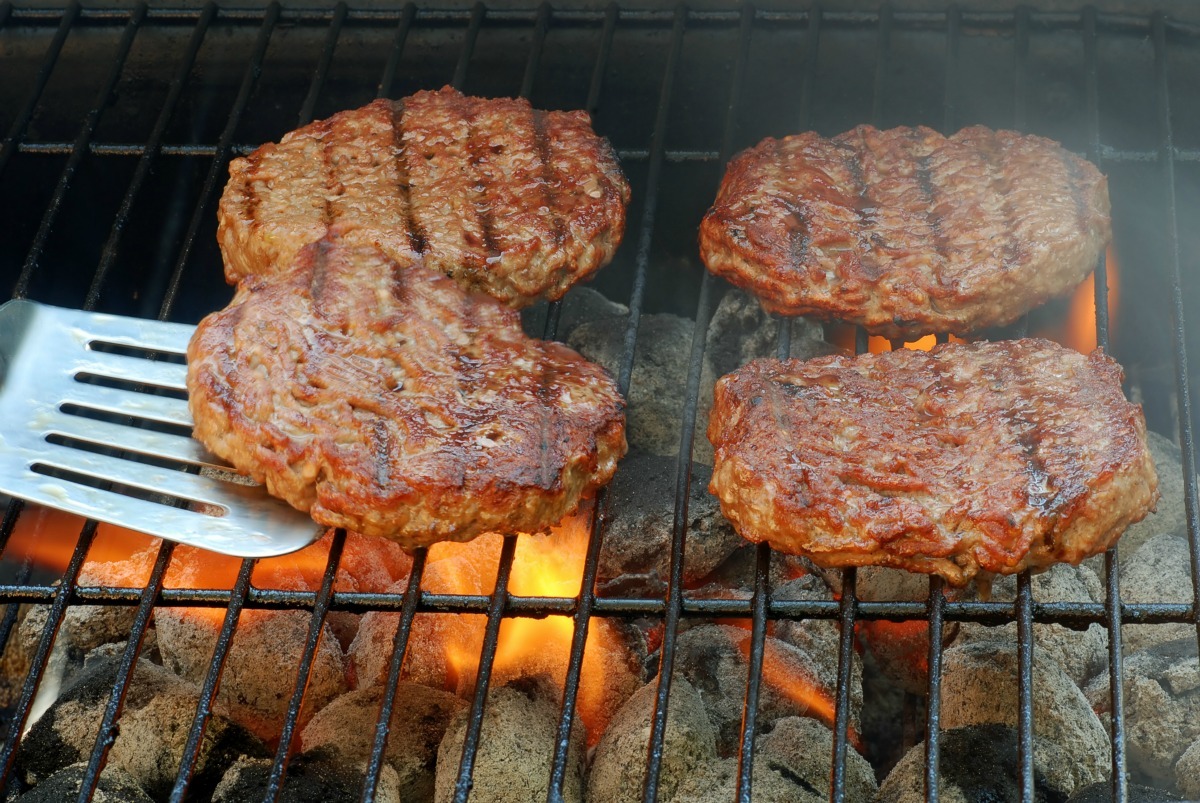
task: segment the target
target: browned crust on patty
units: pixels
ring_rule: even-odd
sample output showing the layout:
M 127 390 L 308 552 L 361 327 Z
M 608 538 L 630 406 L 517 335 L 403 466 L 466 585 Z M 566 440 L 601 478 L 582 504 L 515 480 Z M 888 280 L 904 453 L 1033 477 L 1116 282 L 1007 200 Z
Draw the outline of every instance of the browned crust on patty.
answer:
M 732 159 L 716 199 L 700 227 L 701 254 L 709 270 L 758 295 L 768 310 L 787 315 L 806 315 L 861 324 L 874 334 L 907 339 L 933 332 L 964 334 L 1013 321 L 1033 307 L 1071 290 L 1092 270 L 1111 236 L 1106 178 L 1092 165 L 1047 138 L 971 126 L 947 138 L 925 127 L 883 130 L 861 126 L 828 140 L 812 132 L 767 140 Z
M 554 299 L 610 261 L 623 236 L 629 189 L 610 145 L 592 131 L 587 113 L 534 110 L 525 99 L 472 99 L 448 87 L 438 91 L 423 91 L 400 101 L 381 100 L 305 126 L 230 163 L 230 178 L 220 203 L 218 235 L 229 283 L 286 270 L 301 248 L 324 237 L 334 225 L 349 244 L 375 246 L 402 263 L 421 253 L 426 265 L 453 277 L 463 288 L 480 290 L 515 308 L 543 299 Z
M 1128 525 L 1143 518 L 1158 500 L 1157 479 L 1146 442 L 1143 412 L 1122 395 L 1122 369 L 1099 349 L 1087 357 L 1043 339 L 941 345 L 928 352 L 901 350 L 852 358 L 836 356 L 804 361 L 758 360 L 718 381 L 708 433 L 716 452 L 710 489 L 720 498 L 724 513 L 742 536 L 830 567 L 881 565 L 937 574 L 959 586 L 981 571 L 1007 574 L 1063 562 L 1076 563 L 1111 546 Z
M 487 531 L 536 533 L 575 509 L 582 498 L 610 480 L 625 449 L 623 401 L 610 375 L 563 345 L 535 340 L 523 335 L 517 313 L 484 294 L 464 291 L 452 280 L 416 262 L 398 263 L 375 248 L 329 238 L 302 248 L 290 269 L 274 276 L 243 281 L 231 306 L 202 320 L 190 344 L 188 356 L 189 405 L 195 420 L 195 436 L 213 451 L 322 524 L 390 538 L 409 548 L 444 540 L 466 540 Z

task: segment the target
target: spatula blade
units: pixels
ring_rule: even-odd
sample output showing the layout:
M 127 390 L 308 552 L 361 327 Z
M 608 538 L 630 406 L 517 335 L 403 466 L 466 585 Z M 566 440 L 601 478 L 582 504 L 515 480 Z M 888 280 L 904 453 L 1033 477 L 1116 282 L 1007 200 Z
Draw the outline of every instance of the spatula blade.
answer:
M 240 557 L 269 557 L 293 552 L 313 542 L 323 531 L 307 515 L 274 498 L 190 438 L 191 420 L 186 407 L 184 357 L 193 326 L 69 310 L 17 299 L 0 306 L 0 493 L 186 544 Z

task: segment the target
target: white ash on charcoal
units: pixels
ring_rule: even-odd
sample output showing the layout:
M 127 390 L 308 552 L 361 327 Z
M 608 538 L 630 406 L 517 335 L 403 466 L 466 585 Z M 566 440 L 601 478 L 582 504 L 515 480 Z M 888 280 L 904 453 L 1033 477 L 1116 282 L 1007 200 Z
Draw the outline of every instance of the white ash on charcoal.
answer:
M 768 314 L 754 296 L 738 289 L 730 289 L 722 298 L 713 313 L 706 338 L 706 352 L 715 376 L 720 377 L 737 369 L 756 358 L 773 357 L 777 355 L 779 319 Z M 837 352 L 836 347 L 824 341 L 823 326 L 800 317 L 791 318 L 790 358 L 807 359 Z
M 628 315 L 628 306 L 609 300 L 601 293 L 589 287 L 577 286 L 567 293 L 561 301 L 559 318 L 555 339 L 565 342 L 576 328 L 585 322 L 598 322 L 622 318 Z M 523 328 L 530 337 L 541 338 L 544 333 L 549 304 L 544 301 L 525 308 L 521 312 Z
M 243 610 L 223 669 L 217 700 L 228 708 L 232 718 L 268 743 L 278 738 L 297 679 L 298 658 L 303 652 L 312 615 L 304 611 Z M 165 665 L 182 677 L 198 684 L 202 683 L 209 670 L 224 612 L 182 608 L 160 608 L 155 612 L 159 648 Z M 314 713 L 347 689 L 343 652 L 327 623 L 314 658 L 298 726 L 303 727 Z
M 366 765 L 350 768 L 329 760 L 327 756 L 319 752 L 299 754 L 290 758 L 282 789 L 277 800 L 281 803 L 357 803 L 361 798 L 361 793 Z M 238 803 L 264 799 L 273 765 L 272 759 L 242 757 L 232 764 L 214 791 L 211 803 Z M 401 796 L 396 775 L 392 768 L 385 765 L 381 771 L 374 800 L 380 803 L 407 803 L 407 799 Z
M 942 730 L 939 735 L 940 757 L 938 770 L 940 800 L 946 803 L 977 803 L 981 801 L 1014 802 L 1022 800 L 1017 732 L 1010 727 L 998 724 L 981 724 Z M 894 767 L 880 786 L 876 803 L 921 803 L 926 800 L 925 779 L 925 744 L 921 743 L 913 747 Z M 1063 801 L 1072 791 L 1056 783 L 1045 756 L 1035 752 L 1034 762 L 1035 802 Z
M 1198 739 L 1181 755 L 1175 766 L 1176 778 L 1179 791 L 1187 800 L 1200 800 L 1200 739 Z
M 1123 550 L 1120 572 L 1120 589 L 1122 601 L 1126 603 L 1193 603 L 1193 592 L 1189 543 L 1184 535 L 1164 534 L 1147 539 L 1126 561 Z M 1194 625 L 1179 623 L 1156 624 L 1124 624 L 1122 630 L 1122 648 L 1127 655 L 1180 639 L 1191 639 L 1195 644 L 1196 630 Z
M 1102 780 L 1111 764 L 1108 732 L 1079 688 L 1053 658 L 1036 646 L 1033 651 L 1032 694 L 1035 762 L 1042 766 L 1049 783 L 1068 794 L 1083 785 Z M 1018 659 L 1015 643 L 977 642 L 953 647 L 944 652 L 941 691 L 941 725 L 949 729 L 972 725 L 997 724 L 1016 726 L 1018 718 Z
M 717 751 L 720 756 L 734 755 L 738 748 L 745 693 L 749 669 L 750 630 L 728 625 L 704 624 L 686 630 L 677 636 L 675 660 L 676 672 L 684 676 L 700 696 L 717 738 Z M 758 715 L 762 727 L 769 728 L 778 720 L 790 716 L 821 716 L 833 710 L 837 675 L 836 665 L 822 664 L 794 645 L 770 636 L 766 636 Z M 861 686 L 861 663 L 855 655 L 850 692 L 850 720 L 852 728 L 857 729 L 862 705 Z
M 138 662 L 127 692 L 116 738 L 108 757 L 108 766 L 128 773 L 152 798 L 165 799 L 173 785 L 199 699 L 199 689 L 168 670 L 143 659 Z M 56 703 L 32 726 L 20 745 L 17 758 L 18 772 L 25 783 L 36 786 L 62 768 L 89 758 L 116 675 L 119 661 L 112 657 L 92 665 L 65 688 Z M 267 748 L 246 730 L 229 720 L 222 706 L 216 706 L 208 725 L 197 761 L 192 790 L 199 800 L 211 791 L 236 755 L 267 756 Z
M 774 637 L 797 648 L 811 659 L 815 665 L 819 676 L 823 679 L 836 679 L 838 669 L 840 642 L 840 626 L 836 619 L 780 619 L 775 622 Z M 808 574 L 786 582 L 774 588 L 772 598 L 777 601 L 833 601 L 833 595 L 820 576 Z M 855 654 L 855 675 L 861 675 L 860 658 Z
M 658 455 L 673 457 L 678 454 L 686 392 L 694 324 L 693 320 L 670 314 L 648 314 L 640 318 L 630 389 L 627 395 L 626 436 L 631 448 Z M 624 347 L 625 327 L 623 318 L 588 322 L 576 327 L 566 342 L 588 359 L 602 365 L 614 374 L 619 371 Z M 712 401 L 712 388 L 716 378 L 706 363 L 701 375 L 693 453 L 694 460 L 708 464 L 712 463 L 712 448 L 704 434 Z
M 1133 783 L 1127 783 L 1128 803 L 1168 803 L 1182 800 L 1177 796 L 1166 792 L 1162 790 Z M 1065 803 L 1110 803 L 1113 799 L 1111 783 L 1107 782 L 1093 784 L 1076 791 Z
M 1124 658 L 1124 691 L 1127 756 L 1133 779 L 1157 787 L 1171 787 L 1177 776 L 1176 765 L 1193 742 L 1200 740 L 1200 664 L 1197 659 L 1197 645 L 1194 630 L 1191 638 L 1160 644 Z M 1111 709 L 1108 672 L 1093 680 L 1086 691 L 1090 704 L 1108 721 Z
M 82 666 L 86 655 L 101 645 L 123 642 L 128 639 L 136 614 L 136 605 L 73 605 L 68 607 L 56 637 L 53 649 L 63 660 L 67 678 Z M 48 620 L 49 605 L 34 605 L 22 621 L 17 634 L 20 644 L 20 649 L 26 656 L 32 656 L 36 651 Z M 154 643 L 151 635 L 147 648 Z
M 1142 520 L 1129 526 L 1118 542 L 1118 560 L 1124 565 L 1146 541 L 1165 533 L 1186 534 L 1187 523 L 1182 465 L 1180 449 L 1173 441 L 1153 431 L 1147 431 L 1147 441 L 1156 469 L 1161 497 L 1154 512 Z M 1097 564 L 1094 568 L 1098 574 L 1102 574 L 1103 556 L 1098 556 L 1089 560 Z
M 609 490 L 609 518 L 604 534 L 597 575 L 597 593 L 606 596 L 664 596 L 667 588 L 674 513 L 676 458 L 636 452 L 623 461 Z M 699 585 L 745 543 L 720 512 L 719 501 L 706 489 L 712 470 L 701 463 L 693 463 L 688 508 L 688 524 L 684 553 L 684 585 L 690 588 Z
M 553 758 L 560 710 L 547 693 L 548 689 L 531 683 L 491 688 L 484 709 L 474 768 L 471 800 L 477 803 L 540 803 L 546 799 Z M 434 799 L 438 803 L 452 800 L 461 761 L 469 714 L 465 709 L 457 715 L 449 727 L 438 752 Z M 566 803 L 582 802 L 585 752 L 584 735 L 581 729 L 573 729 L 561 799 Z
M 821 803 L 830 799 L 830 759 L 833 741 L 832 733 L 823 725 L 807 718 L 789 717 L 777 721 L 771 731 L 756 738 L 751 782 L 753 803 Z M 725 758 L 702 767 L 678 786 L 668 803 L 708 803 L 715 800 L 731 800 L 736 798 L 737 758 Z M 845 799 L 851 803 L 865 803 L 873 798 L 877 790 L 874 773 L 869 763 L 852 748 L 846 751 Z
M 403 682 L 397 688 L 384 760 L 395 771 L 401 799 L 405 801 L 427 801 L 432 799 L 438 748 L 452 719 L 467 707 L 467 703 L 454 694 L 422 685 Z M 383 690 L 377 687 L 354 691 L 340 696 L 316 714 L 302 733 L 301 743 L 304 753 L 323 752 L 331 761 L 344 766 L 357 766 L 369 760 L 383 696 Z
M 617 713 L 595 751 L 587 786 L 588 800 L 609 803 L 637 803 L 642 800 L 642 789 L 658 681 L 652 681 L 637 691 Z M 716 733 L 705 710 L 705 704 L 698 692 L 681 675 L 675 674 L 671 684 L 661 756 L 659 787 L 659 800 L 670 801 L 681 783 L 717 761 Z
M 1080 687 L 1105 668 L 1108 658 L 1107 632 L 1101 624 L 1094 624 L 1083 630 L 1074 630 L 1061 625 L 1034 623 L 1033 628 L 1034 643 L 1050 657 Z M 1059 564 L 1031 577 L 1031 591 L 1034 602 L 1103 602 L 1104 593 L 1101 581 L 1091 569 L 1084 565 L 1074 566 Z M 957 635 L 952 641 L 954 645 L 986 641 L 1014 644 L 1019 640 L 1016 621 L 1004 625 L 991 627 L 967 621 L 959 625 Z M 995 577 L 990 597 L 993 601 L 1010 602 L 1016 598 L 1016 577 Z
M 18 797 L 16 803 L 60 803 L 78 798 L 87 766 L 87 762 L 79 762 L 58 771 L 47 778 L 34 789 Z M 108 766 L 101 772 L 92 803 L 153 803 L 153 799 L 147 795 L 132 777 L 120 768 Z
M 877 665 L 889 680 L 909 694 L 923 696 L 928 692 L 929 629 L 927 619 L 894 622 L 885 620 L 863 620 L 857 624 L 856 633 L 863 646 L 872 653 Z M 875 602 L 923 602 L 929 599 L 929 577 L 897 569 L 870 566 L 857 569 L 856 594 L 859 600 Z M 956 634 L 959 624 L 947 621 L 943 628 L 943 646 L 949 644 Z M 948 599 L 960 599 L 965 591 L 946 587 L 942 595 Z

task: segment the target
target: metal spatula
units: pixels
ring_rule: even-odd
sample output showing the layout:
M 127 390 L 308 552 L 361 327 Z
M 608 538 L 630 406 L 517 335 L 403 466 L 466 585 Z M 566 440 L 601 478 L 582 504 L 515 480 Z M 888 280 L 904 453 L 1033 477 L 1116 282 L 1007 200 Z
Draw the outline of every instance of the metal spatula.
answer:
M 265 489 L 235 471 L 190 437 L 192 421 L 186 402 L 184 357 L 192 326 L 68 310 L 17 299 L 0 306 L 0 493 L 175 541 L 241 557 L 268 557 L 292 552 L 313 542 L 323 531 L 307 515 L 266 494 Z

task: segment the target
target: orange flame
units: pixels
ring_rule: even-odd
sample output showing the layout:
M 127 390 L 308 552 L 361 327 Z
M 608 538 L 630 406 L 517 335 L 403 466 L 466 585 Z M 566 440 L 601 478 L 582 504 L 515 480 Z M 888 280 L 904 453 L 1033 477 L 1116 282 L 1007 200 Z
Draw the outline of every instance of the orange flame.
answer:
M 81 583 L 126 588 L 140 588 L 148 583 L 161 539 L 112 525 L 100 523 L 79 575 Z M 17 522 L 4 553 L 6 560 L 29 560 L 40 567 L 59 572 L 66 569 L 85 522 L 80 516 L 29 504 Z M 349 533 L 334 586 L 339 590 L 356 590 L 366 585 L 377 591 L 406 574 L 412 561 L 397 545 L 378 539 L 369 539 Z M 251 581 L 258 588 L 311 591 L 319 587 L 326 567 L 332 536 L 328 533 L 306 549 L 284 556 L 257 560 Z M 233 587 L 242 563 L 241 559 L 186 545 L 176 546 L 163 583 L 166 588 L 225 590 Z
M 876 354 L 892 350 L 899 347 L 895 342 L 880 336 L 871 336 L 868 340 L 868 349 L 870 353 Z M 902 348 L 912 350 L 929 351 L 938 343 L 935 335 L 929 334 L 915 341 L 902 343 Z M 948 335 L 948 341 L 954 343 L 962 343 L 967 342 L 954 335 Z
M 517 596 L 576 597 L 580 590 L 589 537 L 589 511 L 584 510 L 553 528 L 550 535 L 519 535 L 508 584 L 508 592 Z M 564 681 L 575 622 L 568 616 L 550 616 L 543 618 L 513 617 L 502 620 L 492 672 L 494 685 L 524 677 L 546 676 L 560 687 Z M 438 543 L 430 549 L 423 589 L 437 593 L 492 594 L 502 537 L 488 534 L 469 543 Z M 595 745 L 610 716 L 604 679 L 609 672 L 609 659 L 620 647 L 607 619 L 592 619 L 585 647 L 577 707 L 588 732 L 589 743 Z M 456 617 L 457 627 L 441 630 L 447 637 L 442 646 L 449 669 L 447 683 L 461 689 L 464 681 L 470 682 L 477 670 L 486 619 L 474 615 Z
M 763 681 L 803 708 L 806 716 L 817 719 L 833 731 L 836 720 L 836 703 L 826 690 L 800 666 L 769 640 L 764 645 L 762 672 Z M 852 725 L 847 725 L 847 737 L 852 746 L 861 753 L 864 749 L 859 735 Z M 749 633 L 739 641 L 738 646 L 744 657 L 749 660 L 751 643 Z
M 1066 321 L 1054 338 L 1064 345 L 1086 354 L 1098 346 L 1097 337 L 1095 294 L 1095 274 L 1093 273 L 1077 288 L 1070 300 Z M 1118 307 L 1119 283 L 1119 272 L 1115 249 L 1110 245 L 1106 253 L 1105 269 L 1108 291 L 1107 302 L 1111 334 L 1115 311 Z

